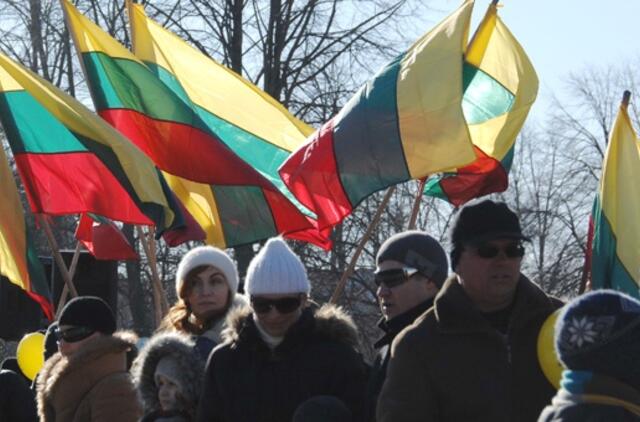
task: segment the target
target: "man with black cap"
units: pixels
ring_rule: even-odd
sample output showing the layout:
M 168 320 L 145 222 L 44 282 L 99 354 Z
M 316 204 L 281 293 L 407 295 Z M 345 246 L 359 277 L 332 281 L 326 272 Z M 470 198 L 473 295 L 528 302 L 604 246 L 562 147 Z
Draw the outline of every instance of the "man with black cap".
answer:
M 536 347 L 540 327 L 549 315 L 562 304 L 550 297 L 520 273 L 525 241 L 518 218 L 504 203 L 483 200 L 469 203 L 459 211 L 452 232 L 451 264 L 455 274 L 448 278 L 435 299 L 433 308 L 400 333 L 394 341 L 387 376 L 377 407 L 378 422 L 441 421 L 535 421 L 545 405 L 554 394 L 554 389 L 544 376 L 538 362 Z
M 90 421 L 121 422 L 137 421 L 141 413 L 135 390 L 127 370 L 127 353 L 135 346 L 136 338 L 132 333 L 116 332 L 116 321 L 111 309 L 100 297 L 82 296 L 69 301 L 60 314 L 56 331 L 59 351 L 46 361 L 37 378 L 37 397 L 39 418 L 43 422 L 61 421 L 80 422 Z
M 448 266 L 446 254 L 439 242 L 424 232 L 413 230 L 395 234 L 385 241 L 380 248 L 376 257 L 376 270 L 374 279 L 377 286 L 376 293 L 383 316 L 378 325 L 384 334 L 374 345 L 378 352 L 369 375 L 365 400 L 365 421 L 375 421 L 375 411 L 377 399 L 385 379 L 390 355 L 390 346 L 396 335 L 432 306 L 434 298 L 447 276 Z

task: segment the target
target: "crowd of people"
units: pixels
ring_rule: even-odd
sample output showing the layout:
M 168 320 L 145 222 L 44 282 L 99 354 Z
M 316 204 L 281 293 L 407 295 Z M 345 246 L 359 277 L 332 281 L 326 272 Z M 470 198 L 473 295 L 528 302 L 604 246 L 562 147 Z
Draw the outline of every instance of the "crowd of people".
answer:
M 394 235 L 382 244 L 376 256 L 375 284 L 381 312 L 376 360 L 368 364 L 360 353 L 358 329 L 349 315 L 332 304 L 319 305 L 312 300 L 310 280 L 300 259 L 281 238 L 269 239 L 250 263 L 244 283 L 244 294 L 238 293 L 239 278 L 235 264 L 225 252 L 210 246 L 196 247 L 183 257 L 176 273 L 176 301 L 155 334 L 143 344 L 134 333 L 117 330 L 113 309 L 97 297 L 82 296 L 69 301 L 46 333 L 45 363 L 31 385 L 8 360 L 0 372 L 0 421 L 86 422 L 91 421 L 120 422 L 291 422 L 562 421 L 640 421 L 640 301 L 612 290 L 588 292 L 564 306 L 520 273 L 527 240 L 516 214 L 505 204 L 483 199 L 469 203 L 457 213 L 451 234 L 450 258 L 437 240 L 422 231 L 408 231 Z M 535 347 L 542 324 L 562 306 L 555 328 L 555 349 L 565 371 L 558 391 L 542 372 Z

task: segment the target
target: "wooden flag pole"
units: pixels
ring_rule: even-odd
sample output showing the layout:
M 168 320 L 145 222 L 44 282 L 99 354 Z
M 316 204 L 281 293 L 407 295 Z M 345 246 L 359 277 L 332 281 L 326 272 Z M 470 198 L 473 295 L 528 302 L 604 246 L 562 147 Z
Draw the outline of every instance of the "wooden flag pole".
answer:
M 73 280 L 79 259 L 80 254 L 82 247 L 81 241 L 78 241 L 72 259 L 69 269 L 69 276 L 71 280 Z M 56 308 L 56 320 L 61 310 L 64 306 L 68 295 L 69 290 L 65 282 L 58 304 Z
M 73 283 L 69 273 L 62 257 L 57 243 L 54 236 L 53 232 L 49 223 L 43 215 L 39 215 L 41 223 L 45 231 L 48 241 L 50 247 L 55 261 L 63 278 L 64 281 L 72 296 L 73 297 L 77 297 L 78 295 L 77 291 Z
M 408 230 L 412 230 L 415 229 L 416 223 L 420 208 L 420 206 L 423 194 L 424 187 L 426 183 L 427 176 L 419 180 L 419 184 L 417 193 L 413 205 L 409 223 Z
M 164 315 L 163 310 L 163 291 L 156 265 L 156 260 L 152 253 L 147 236 L 142 227 L 138 225 L 136 228 L 138 233 L 150 266 L 152 278 L 152 288 L 154 303 L 156 327 L 159 325 Z
M 354 269 L 358 259 L 365 245 L 369 239 L 374 229 L 377 225 L 386 206 L 395 190 L 395 186 L 391 186 L 387 191 L 382 201 L 379 206 L 373 219 L 369 225 L 365 233 L 360 241 L 348 266 L 338 283 L 334 292 L 330 300 L 330 304 L 336 304 L 346 285 L 347 280 L 351 275 Z

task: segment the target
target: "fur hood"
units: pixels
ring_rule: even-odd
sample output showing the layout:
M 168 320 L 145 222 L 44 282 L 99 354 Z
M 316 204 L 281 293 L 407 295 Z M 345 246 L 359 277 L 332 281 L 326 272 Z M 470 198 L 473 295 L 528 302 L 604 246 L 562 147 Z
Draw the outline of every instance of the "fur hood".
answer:
M 134 332 L 121 331 L 109 336 L 101 336 L 94 339 L 76 353 L 68 358 L 57 352 L 45 362 L 37 377 L 36 390 L 39 416 L 45 414 L 44 406 L 47 398 L 52 396 L 53 392 L 58 388 L 59 381 L 71 376 L 80 371 L 79 376 L 88 383 L 98 380 L 109 372 L 120 371 L 126 374 L 126 353 L 135 348 L 137 337 Z M 63 388 L 83 388 L 78 385 L 69 386 L 65 384 Z
M 340 307 L 329 304 L 325 304 L 318 308 L 307 307 L 304 311 L 299 321 L 307 318 L 305 314 L 311 314 L 311 318 L 314 323 L 313 334 L 331 341 L 343 343 L 348 345 L 355 349 L 358 349 L 358 333 L 357 328 L 351 317 Z M 223 342 L 236 345 L 240 342 L 243 335 L 243 331 L 250 325 L 255 326 L 253 320 L 252 312 L 250 307 L 237 308 L 229 312 L 226 323 L 228 327 L 222 332 Z
M 191 412 L 195 410 L 202 386 L 202 376 L 204 369 L 204 363 L 194 350 L 194 340 L 187 335 L 177 332 L 164 332 L 154 336 L 147 342 L 134 362 L 131 371 L 134 382 L 144 409 L 145 414 L 159 410 L 158 392 L 154 380 L 155 371 L 160 359 L 170 355 L 178 364 L 182 378 L 183 385 L 186 391 L 182 392 L 184 397 L 186 410 Z

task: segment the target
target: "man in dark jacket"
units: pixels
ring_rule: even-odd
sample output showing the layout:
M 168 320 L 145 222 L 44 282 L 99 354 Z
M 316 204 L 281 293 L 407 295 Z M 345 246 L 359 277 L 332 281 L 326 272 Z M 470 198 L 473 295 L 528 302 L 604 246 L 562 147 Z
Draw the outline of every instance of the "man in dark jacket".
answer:
M 540 416 L 539 422 L 581 422 L 585 421 L 622 422 L 640 422 L 640 301 L 624 294 L 610 290 L 598 290 L 579 297 L 565 307 L 559 317 L 555 329 L 555 346 L 560 360 L 565 368 L 561 384 L 561 388 L 553 399 L 551 405 L 546 407 Z
M 370 372 L 365 397 L 365 421 L 375 421 L 375 411 L 377 400 L 385 378 L 390 355 L 390 345 L 397 334 L 433 305 L 433 299 L 447 277 L 448 263 L 445 251 L 435 239 L 423 232 L 413 230 L 396 234 L 385 241 L 379 249 L 376 259 L 375 283 L 378 287 L 376 292 L 383 317 L 378 325 L 384 334 L 374 345 L 378 352 Z
M 12 370 L 2 368 L 0 371 L 0 421 L 35 422 L 38 420 L 34 395 L 25 379 L 25 377 Z
M 314 396 L 333 396 L 344 402 L 354 415 L 354 420 L 360 420 L 365 379 L 364 364 L 357 350 L 357 331 L 351 319 L 337 308 L 328 305 L 316 310 L 306 306 L 310 285 L 303 265 L 282 239 L 270 239 L 249 265 L 244 289 L 250 297 L 250 308 L 235 311 L 228 321 L 229 329 L 223 334 L 224 344 L 213 350 L 206 367 L 204 385 L 196 420 L 204 422 L 290 422 L 297 407 Z
M 521 261 L 525 251 L 521 241 L 526 239 L 521 230 L 518 218 L 505 204 L 484 200 L 470 203 L 459 211 L 452 232 L 451 261 L 455 274 L 447 280 L 434 301 L 434 307 L 408 327 L 394 339 L 387 377 L 377 405 L 378 422 L 479 421 L 535 421 L 544 406 L 553 395 L 554 390 L 541 371 L 536 354 L 536 343 L 540 328 L 545 319 L 562 304 L 547 295 L 520 273 Z

